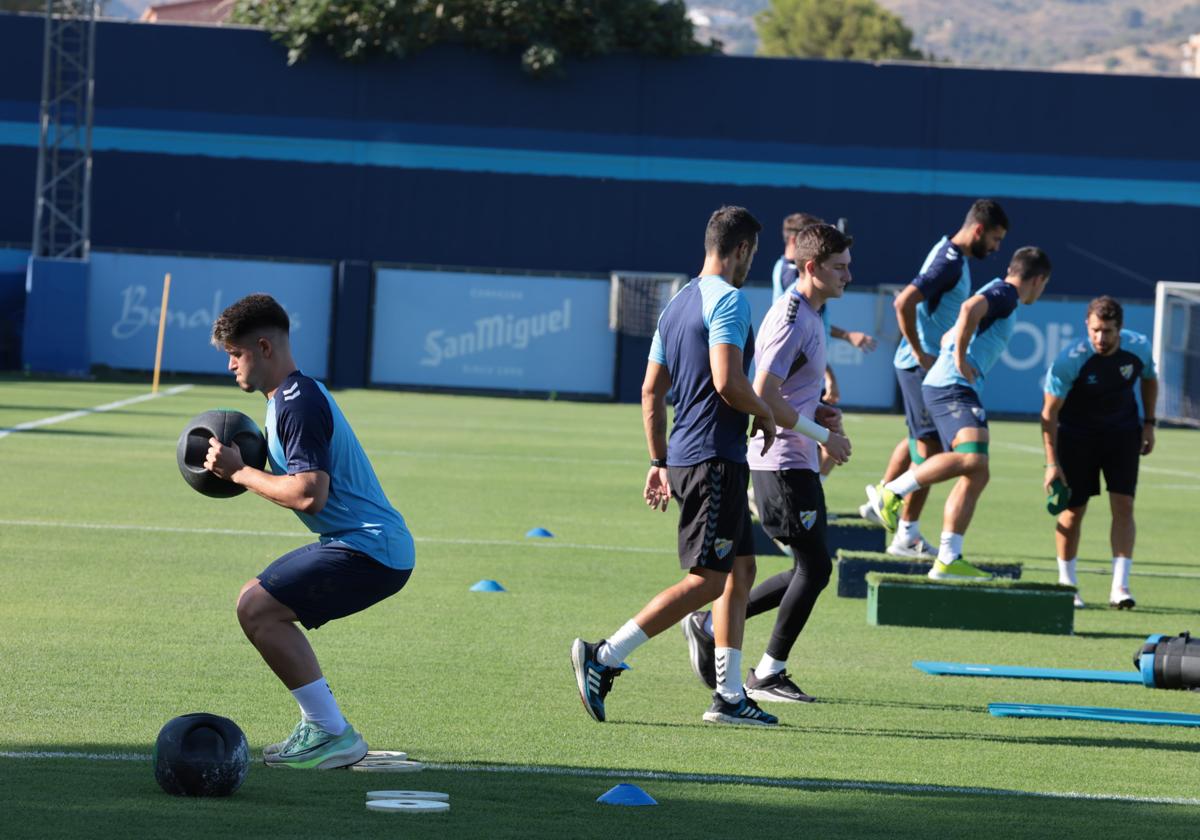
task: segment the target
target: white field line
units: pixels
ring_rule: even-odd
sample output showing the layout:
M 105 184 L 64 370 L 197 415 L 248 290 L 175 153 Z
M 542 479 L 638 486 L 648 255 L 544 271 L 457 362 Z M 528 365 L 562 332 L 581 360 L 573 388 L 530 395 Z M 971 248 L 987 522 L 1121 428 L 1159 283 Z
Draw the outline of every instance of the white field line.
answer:
M 192 384 L 185 384 L 171 387 L 158 393 L 150 393 L 89 408 L 69 412 L 62 414 L 18 424 L 12 427 L 0 429 L 0 439 L 14 433 L 22 432 L 124 407 L 130 405 L 166 396 L 174 395 L 192 388 Z
M 231 536 L 275 537 L 297 539 L 313 538 L 312 534 L 299 531 L 278 531 L 182 527 L 28 520 L 0 520 L 0 526 L 29 527 L 43 527 L 55 529 L 76 529 L 145 532 L 150 533 L 199 534 Z M 562 542 L 554 539 L 500 540 L 416 537 L 415 542 L 434 544 L 523 547 L 541 549 L 574 549 L 626 553 L 671 554 L 672 550 L 669 544 L 662 549 L 627 546 L 614 547 L 609 545 Z
M 640 770 L 623 770 L 538 766 L 445 763 L 424 763 L 428 769 L 445 771 L 535 775 L 559 777 L 650 780 L 654 781 L 717 784 L 731 784 L 803 790 L 856 791 L 891 793 L 929 793 L 977 796 L 1019 797 L 1067 800 L 1107 801 L 1111 802 L 1200 806 L 1200 799 L 1181 797 L 1165 797 L 1025 790 L 962 786 L 949 786 L 845 780 L 796 779 L 715 774 L 680 773 Z M 131 761 L 149 762 L 152 755 L 128 753 L 80 753 L 64 751 L 2 751 L 0 759 L 34 760 L 63 759 L 98 761 Z
M 311 539 L 312 535 L 297 531 L 279 531 L 161 526 L 146 525 L 0 519 L 0 527 L 41 527 L 55 529 L 69 529 L 205 535 L 221 536 L 287 538 L 292 540 Z M 564 549 L 600 551 L 613 554 L 674 554 L 670 544 L 658 548 L 564 542 L 556 539 L 531 538 L 524 540 L 503 540 L 415 537 L 415 542 L 439 545 L 463 545 L 530 548 L 536 550 Z M 1200 579 L 1200 573 L 1147 571 L 1140 565 L 1137 572 L 1138 576 L 1186 579 Z M 1029 571 L 1057 573 L 1057 567 L 1025 565 Z M 1108 570 L 1079 568 L 1081 574 L 1111 574 Z M 1156 565 L 1148 560 L 1143 565 Z
M 1200 472 L 1171 469 L 1153 466 L 1148 466 L 1143 462 L 1139 467 L 1140 471 L 1149 473 L 1196 479 L 1200 479 Z M 1013 450 L 1035 454 L 1044 455 L 1044 447 L 1035 446 L 1004 441 L 993 441 L 994 444 Z M 1190 489 L 1190 486 L 1171 486 L 1177 489 Z

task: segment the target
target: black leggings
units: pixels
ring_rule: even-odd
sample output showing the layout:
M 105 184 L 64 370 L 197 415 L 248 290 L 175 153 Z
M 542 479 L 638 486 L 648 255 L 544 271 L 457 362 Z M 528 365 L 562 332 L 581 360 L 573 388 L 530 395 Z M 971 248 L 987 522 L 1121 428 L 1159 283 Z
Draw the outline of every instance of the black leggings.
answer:
M 775 575 L 758 585 L 751 591 L 747 608 L 747 618 L 778 608 L 779 612 L 766 651 L 767 655 L 775 659 L 786 661 L 795 642 L 808 621 L 818 597 L 830 580 L 832 568 L 828 551 L 824 543 L 824 528 L 814 528 L 816 539 L 796 540 L 791 546 L 795 559 L 793 568 Z

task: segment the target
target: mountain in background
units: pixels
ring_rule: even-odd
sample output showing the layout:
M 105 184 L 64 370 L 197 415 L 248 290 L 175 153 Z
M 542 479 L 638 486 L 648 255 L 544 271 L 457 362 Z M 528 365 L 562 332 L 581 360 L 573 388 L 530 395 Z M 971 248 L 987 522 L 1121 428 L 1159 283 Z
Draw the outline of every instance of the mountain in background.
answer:
M 1181 44 L 1200 30 L 1200 2 L 1196 0 L 995 0 L 949 5 L 942 0 L 876 0 L 902 18 L 915 35 L 915 45 L 928 54 L 956 64 L 1098 72 L 1180 74 Z M 753 15 L 768 7 L 770 0 L 688 0 L 689 11 L 702 39 L 719 38 L 727 54 L 754 55 L 758 44 Z M 107 0 L 103 9 L 106 17 L 137 19 L 154 0 Z
M 877 0 L 881 5 L 900 16 L 914 33 L 914 44 L 929 55 L 955 64 L 1128 73 L 1180 74 L 1181 44 L 1200 30 L 1200 3 L 1195 0 L 997 0 L 949 5 L 942 0 Z M 714 37 L 724 42 L 727 54 L 753 55 L 758 44 L 752 17 L 769 5 L 768 0 L 688 0 L 689 11 L 703 38 Z

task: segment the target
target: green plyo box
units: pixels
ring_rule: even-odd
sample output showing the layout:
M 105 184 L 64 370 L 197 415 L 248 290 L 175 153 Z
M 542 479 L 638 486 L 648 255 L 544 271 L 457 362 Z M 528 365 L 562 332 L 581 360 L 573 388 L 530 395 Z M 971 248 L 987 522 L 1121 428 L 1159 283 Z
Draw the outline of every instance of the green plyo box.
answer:
M 867 624 L 1055 634 L 1072 634 L 1074 614 L 1073 597 L 1074 588 L 1069 586 L 1015 581 L 932 581 L 923 577 L 872 573 L 867 576 Z
M 837 593 L 838 597 L 866 598 L 868 594 L 867 577 L 871 572 L 889 573 L 903 575 L 923 575 L 928 573 L 933 564 L 932 559 L 903 558 L 890 555 L 880 551 L 853 551 L 842 549 L 837 552 Z M 1016 580 L 1022 576 L 1022 564 L 1010 563 L 972 557 L 972 564 L 1000 578 Z

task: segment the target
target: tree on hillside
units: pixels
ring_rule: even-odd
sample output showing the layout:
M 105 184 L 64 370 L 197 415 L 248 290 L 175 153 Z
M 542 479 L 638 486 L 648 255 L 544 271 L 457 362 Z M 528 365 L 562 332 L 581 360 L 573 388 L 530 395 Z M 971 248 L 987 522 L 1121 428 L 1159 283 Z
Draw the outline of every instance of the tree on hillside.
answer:
M 454 43 L 493 51 L 519 53 L 524 70 L 533 75 L 560 74 L 564 59 L 626 52 L 669 57 L 718 51 L 719 43 L 698 43 L 683 0 L 425 0 L 236 0 L 232 20 L 269 28 L 289 49 L 289 64 L 301 60 L 321 44 L 345 59 L 358 60 L 384 55 L 400 59 L 438 43 Z
M 875 60 L 882 59 L 925 59 L 925 55 L 912 46 L 913 34 L 899 17 L 878 5 L 874 0 L 771 0 L 770 6 L 758 14 L 755 20 L 760 42 L 759 54 L 766 56 Z
M 29 11 L 44 12 L 46 8 L 46 4 L 45 0 L 0 0 L 0 12 L 10 12 Z

